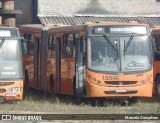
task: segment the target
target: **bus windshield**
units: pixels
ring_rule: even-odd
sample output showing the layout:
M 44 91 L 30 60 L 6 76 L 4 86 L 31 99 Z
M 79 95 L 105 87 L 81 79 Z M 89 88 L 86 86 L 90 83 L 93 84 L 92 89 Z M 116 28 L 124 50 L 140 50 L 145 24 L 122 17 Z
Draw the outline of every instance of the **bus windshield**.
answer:
M 142 71 L 150 69 L 152 65 L 152 59 L 151 54 L 152 52 L 151 47 L 151 43 L 150 39 L 148 35 L 140 34 L 142 35 L 135 34 L 119 35 L 109 35 L 105 34 L 103 35 L 93 35 L 88 37 L 87 46 L 87 65 L 89 69 L 96 71 L 109 72 L 122 73 L 129 72 Z
M 17 78 L 23 78 L 22 63 L 22 58 L 21 45 L 20 40 L 16 39 L 4 38 L 4 37 L 2 38 L 1 36 L 0 41 L 0 78 L 3 79 L 7 79 L 12 78 L 10 79 Z

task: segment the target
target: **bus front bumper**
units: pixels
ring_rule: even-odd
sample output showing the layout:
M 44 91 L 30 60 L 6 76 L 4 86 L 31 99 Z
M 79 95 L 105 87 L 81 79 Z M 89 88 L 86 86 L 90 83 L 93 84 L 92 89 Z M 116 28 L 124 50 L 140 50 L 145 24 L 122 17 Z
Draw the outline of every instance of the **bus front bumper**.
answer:
M 10 101 L 15 100 L 22 100 L 23 98 L 23 80 L 18 80 L 16 81 L 11 81 L 13 82 L 9 81 L 0 81 L 0 102 Z
M 102 86 L 96 85 L 88 82 L 86 83 L 87 97 L 152 97 L 153 83 L 149 83 L 144 85 L 138 86 L 134 86 L 130 87 L 132 86 L 122 87 L 114 87 Z
M 20 100 L 18 101 L 22 100 L 22 97 L 20 93 L 7 93 L 4 95 L 0 94 L 0 102 L 5 102 L 7 101 Z

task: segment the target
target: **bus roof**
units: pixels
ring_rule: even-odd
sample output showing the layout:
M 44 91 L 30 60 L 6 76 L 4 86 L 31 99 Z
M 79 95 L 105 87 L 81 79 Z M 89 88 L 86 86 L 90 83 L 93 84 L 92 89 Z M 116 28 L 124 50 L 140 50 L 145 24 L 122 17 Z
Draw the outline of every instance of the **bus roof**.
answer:
M 83 24 L 77 25 L 67 25 L 64 27 L 59 26 L 52 28 L 52 27 L 49 29 L 47 30 L 50 32 L 59 32 L 72 31 L 76 31 L 83 30 L 88 27 L 97 26 L 108 26 L 106 25 L 110 26 L 114 26 L 112 25 L 117 26 L 115 25 L 119 26 L 118 25 L 126 26 L 124 25 L 130 26 L 128 25 L 135 26 L 150 26 L 146 24 L 141 24 L 134 21 L 134 22 L 125 23 L 115 22 L 105 22 L 97 23 L 87 22 Z
M 81 25 L 70 25 L 62 26 L 52 27 L 48 29 L 49 34 L 51 32 L 59 32 L 72 31 L 77 31 L 84 30 L 86 27 L 87 26 L 83 24 Z
M 150 26 L 146 24 L 141 24 L 135 21 L 129 21 L 128 23 L 124 22 L 126 23 L 118 22 L 102 22 L 98 23 L 86 22 L 85 24 L 89 26 L 93 26 L 104 25 L 126 25 L 139 26 Z
M 160 26 L 156 26 L 152 28 L 151 29 L 151 34 L 154 35 L 160 35 Z
M 35 32 L 41 32 L 43 30 L 44 26 L 41 24 L 27 24 L 23 25 L 20 25 L 19 30 L 20 28 L 20 31 Z
M 10 29 L 8 28 L 14 29 L 18 29 L 15 27 L 13 27 L 0 25 L 0 28 L 7 28 Z
M 21 30 L 19 31 L 31 32 L 35 32 L 40 33 L 44 30 L 48 30 L 49 34 L 51 32 L 58 32 L 73 31 L 77 31 L 84 30 L 88 27 L 93 26 L 108 26 L 106 25 L 110 26 L 113 25 L 111 26 L 115 25 L 113 26 L 118 25 L 122 25 L 122 26 L 126 25 L 129 26 L 127 25 L 138 26 L 149 26 L 146 24 L 141 24 L 134 21 L 128 23 L 112 22 L 101 22 L 99 23 L 87 22 L 83 24 L 77 25 L 68 25 L 56 24 L 58 25 L 54 24 L 45 24 L 47 25 L 41 24 L 30 24 L 20 25 L 19 29 Z
M 65 25 L 61 25 L 49 24 L 44 24 L 46 25 L 40 24 L 27 24 L 23 25 L 19 25 L 21 26 L 19 27 L 20 31 L 24 30 L 22 31 L 35 32 L 41 32 L 43 30 L 47 29 L 47 30 L 52 27 L 62 26 L 66 26 Z

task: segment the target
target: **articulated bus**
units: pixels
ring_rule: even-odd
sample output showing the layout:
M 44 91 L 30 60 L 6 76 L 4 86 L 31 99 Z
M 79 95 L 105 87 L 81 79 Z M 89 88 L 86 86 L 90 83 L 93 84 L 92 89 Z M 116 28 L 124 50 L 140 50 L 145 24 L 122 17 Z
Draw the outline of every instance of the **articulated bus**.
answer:
M 156 26 L 152 28 L 151 29 L 151 33 L 153 40 L 153 45 L 154 51 L 153 57 L 154 59 L 153 66 L 154 70 L 153 68 L 154 76 L 155 80 L 153 93 L 159 96 L 160 94 L 160 26 Z
M 0 102 L 8 101 L 13 100 L 22 100 L 23 96 L 23 76 L 22 53 L 21 44 L 21 40 L 18 28 L 7 27 L 5 26 L 0 26 Z
M 77 97 L 139 97 L 151 97 L 152 95 L 154 81 L 153 80 L 153 69 L 152 46 L 150 30 L 149 26 L 144 24 L 132 23 L 119 23 L 108 22 L 104 23 L 86 23 L 81 25 L 63 26 L 46 27 L 42 25 L 21 25 L 20 28 L 21 36 L 23 36 L 27 45 L 27 51 L 24 55 L 24 59 L 25 79 L 29 86 L 35 88 L 57 94 L 73 95 Z
M 23 64 L 24 62 L 23 66 L 24 78 L 25 89 L 28 90 L 30 89 L 28 88 L 33 88 L 41 90 L 45 90 L 46 78 L 46 64 L 47 56 L 46 58 L 47 52 L 48 44 L 45 43 L 49 42 L 46 40 L 48 39 L 47 34 L 48 29 L 52 27 L 57 25 L 51 25 L 33 24 L 28 24 L 26 25 L 22 25 L 19 27 L 20 31 L 20 35 L 24 38 L 23 43 Z

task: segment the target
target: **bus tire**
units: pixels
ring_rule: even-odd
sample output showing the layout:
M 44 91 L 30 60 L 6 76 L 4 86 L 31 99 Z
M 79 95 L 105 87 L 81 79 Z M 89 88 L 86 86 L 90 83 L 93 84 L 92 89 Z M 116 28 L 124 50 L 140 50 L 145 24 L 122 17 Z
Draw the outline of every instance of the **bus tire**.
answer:
M 73 79 L 73 95 L 76 96 L 76 76 L 74 76 Z
M 76 95 L 75 99 L 76 103 L 76 105 L 77 105 L 81 104 L 82 98 L 81 96 Z
M 138 97 L 132 97 L 128 98 L 128 102 L 130 106 L 131 105 L 137 102 L 138 102 Z
M 155 84 L 155 90 L 156 96 L 160 96 L 160 74 L 158 74 L 156 75 Z

